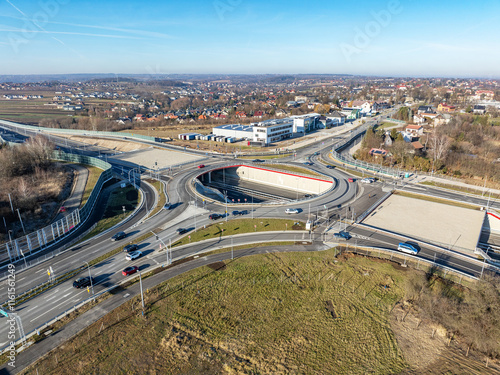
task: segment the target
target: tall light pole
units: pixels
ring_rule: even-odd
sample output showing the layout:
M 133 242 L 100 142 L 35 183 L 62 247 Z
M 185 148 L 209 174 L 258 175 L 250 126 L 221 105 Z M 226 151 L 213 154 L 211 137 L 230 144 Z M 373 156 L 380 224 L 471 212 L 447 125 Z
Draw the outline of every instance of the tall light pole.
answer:
M 226 223 L 228 220 L 228 215 L 227 200 L 228 200 L 227 195 L 227 189 L 225 192 L 225 219 Z
M 253 199 L 253 194 L 252 196 L 252 219 L 254 219 L 254 213 L 253 202 L 254 204 Z
M 144 300 L 143 293 L 142 282 L 142 278 L 140 270 L 139 270 L 140 286 L 141 297 L 142 311 L 144 317 Z
M 86 263 L 88 268 L 90 283 L 91 283 L 92 295 L 94 296 L 93 282 L 92 279 L 90 269 L 89 263 L 85 261 L 83 262 Z
M 24 234 L 26 235 L 25 229 L 20 213 L 18 208 L 17 211 L 20 221 L 23 231 Z

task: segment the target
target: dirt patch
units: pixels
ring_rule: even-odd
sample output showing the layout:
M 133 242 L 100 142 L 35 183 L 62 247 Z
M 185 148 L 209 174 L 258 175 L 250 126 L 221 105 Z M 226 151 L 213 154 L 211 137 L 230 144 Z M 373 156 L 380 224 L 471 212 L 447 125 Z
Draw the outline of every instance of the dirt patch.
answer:
M 393 311 L 390 317 L 390 323 L 399 346 L 403 352 L 405 360 L 416 370 L 422 370 L 428 367 L 432 363 L 438 360 L 441 353 L 446 348 L 446 329 L 436 326 L 428 322 L 424 322 L 417 316 L 411 312 L 405 311 L 402 305 L 398 305 Z
M 335 309 L 331 300 L 329 300 L 325 302 L 326 307 L 327 311 L 331 314 L 333 319 L 334 319 L 338 318 L 337 313 L 336 315 Z
M 224 262 L 220 261 L 218 262 L 212 263 L 208 265 L 208 267 L 215 271 L 222 271 L 226 269 L 226 264 Z
M 139 143 L 134 142 L 130 140 L 123 141 L 117 140 L 112 140 L 100 138 L 88 137 L 70 136 L 66 136 L 69 139 L 80 142 L 110 149 L 117 151 L 127 152 L 139 149 L 143 149 L 151 147 L 150 145 Z M 65 135 L 57 135 L 59 136 L 63 136 Z

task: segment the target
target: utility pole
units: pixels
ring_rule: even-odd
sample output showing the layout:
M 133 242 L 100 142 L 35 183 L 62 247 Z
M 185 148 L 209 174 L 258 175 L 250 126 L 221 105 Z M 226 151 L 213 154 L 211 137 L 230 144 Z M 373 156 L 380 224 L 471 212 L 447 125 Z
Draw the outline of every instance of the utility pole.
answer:
M 227 189 L 225 192 L 225 219 L 226 223 L 228 220 L 228 215 L 227 200 L 228 200 L 227 195 Z
M 142 282 L 142 278 L 140 270 L 137 272 L 139 272 L 140 284 L 141 299 L 142 309 L 142 314 L 144 317 L 144 300 L 143 293 Z
M 19 209 L 17 209 L 18 214 L 20 221 L 23 231 L 24 234 L 26 235 L 26 234 L 23 222 L 20 214 Z
M 12 202 L 11 195 L 12 194 L 8 193 L 10 204 L 13 215 L 14 213 L 13 205 Z

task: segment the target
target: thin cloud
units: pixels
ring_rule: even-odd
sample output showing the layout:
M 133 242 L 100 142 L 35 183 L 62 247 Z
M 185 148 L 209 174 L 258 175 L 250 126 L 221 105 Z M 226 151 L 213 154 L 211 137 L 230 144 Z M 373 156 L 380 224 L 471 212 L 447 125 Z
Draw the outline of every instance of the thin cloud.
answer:
M 156 32 L 134 29 L 128 29 L 106 26 L 92 25 L 84 24 L 80 24 L 61 22 L 49 21 L 44 22 L 47 24 L 62 25 L 74 27 L 79 27 L 97 29 L 104 30 L 115 31 L 132 34 L 136 34 L 141 36 L 154 37 L 168 39 L 177 39 L 177 37 L 167 34 Z M 24 17 L 20 17 L 8 15 L 0 15 L 0 17 L 10 18 L 14 19 L 23 20 L 27 19 Z
M 42 29 L 34 32 L 39 33 L 53 35 L 51 34 L 58 35 L 71 35 L 82 36 L 99 37 L 106 38 L 127 39 L 142 40 L 145 38 L 130 36 L 126 36 L 107 34 L 101 34 L 83 33 L 79 32 L 57 31 L 51 31 Z M 21 33 L 26 31 L 25 29 L 17 28 L 0 28 L 0 32 L 17 32 Z

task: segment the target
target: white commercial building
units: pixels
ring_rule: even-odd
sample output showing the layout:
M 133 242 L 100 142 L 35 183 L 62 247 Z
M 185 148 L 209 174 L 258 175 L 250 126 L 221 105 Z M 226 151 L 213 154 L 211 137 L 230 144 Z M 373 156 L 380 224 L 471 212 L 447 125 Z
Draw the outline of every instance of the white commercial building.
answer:
M 212 131 L 215 136 L 219 136 L 228 137 L 239 139 L 249 139 L 249 140 L 253 138 L 253 126 L 248 125 L 234 124 L 229 124 L 227 125 L 223 125 L 216 127 L 214 127 Z
M 290 118 L 283 119 L 277 119 L 267 120 L 260 122 L 253 127 L 253 142 L 260 142 L 266 144 L 283 140 L 292 137 L 294 130 L 294 121 Z
M 293 120 L 293 133 L 307 133 L 320 127 L 320 115 L 316 113 L 311 113 L 311 114 L 292 116 L 289 118 Z

